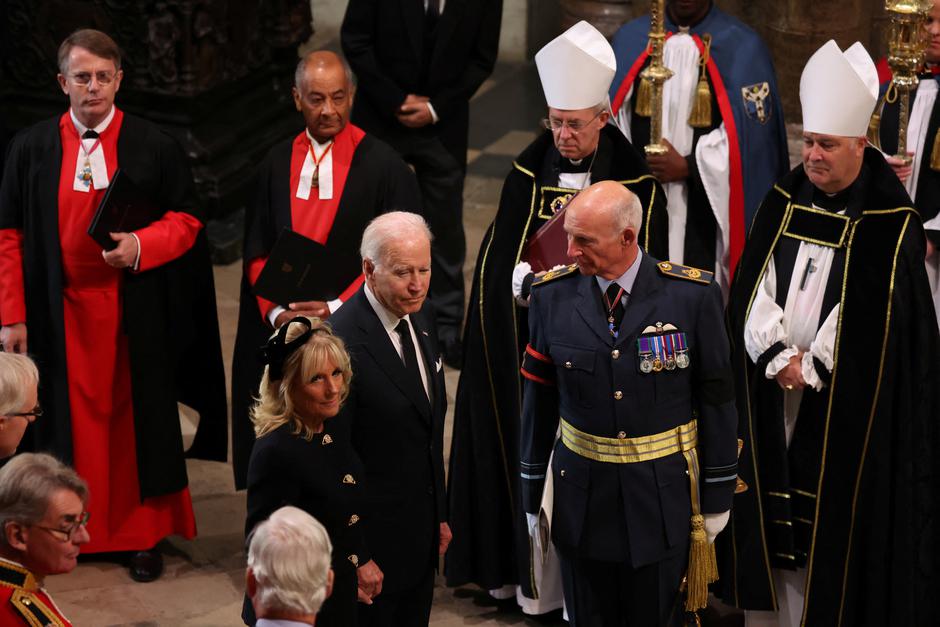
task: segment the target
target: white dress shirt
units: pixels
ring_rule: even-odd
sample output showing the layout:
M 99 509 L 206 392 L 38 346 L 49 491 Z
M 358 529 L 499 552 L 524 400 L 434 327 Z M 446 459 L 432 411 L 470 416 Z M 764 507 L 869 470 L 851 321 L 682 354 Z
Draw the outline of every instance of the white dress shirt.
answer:
M 378 317 L 399 357 L 401 358 L 403 353 L 400 336 L 396 330 L 397 326 L 402 319 L 407 320 L 410 331 L 424 390 L 430 402 L 430 396 L 427 366 L 418 340 L 414 326 L 409 315 L 400 318 L 385 307 L 376 297 L 368 285 L 364 283 L 364 289 L 366 297 Z
M 113 105 L 108 114 L 102 122 L 95 127 L 91 129 L 80 122 L 72 110 L 70 108 L 70 117 L 77 131 L 82 145 L 78 149 L 75 174 L 73 178 L 73 190 L 87 193 L 93 188 L 97 190 L 107 189 L 109 181 L 103 146 L 100 142 L 100 138 L 86 139 L 81 139 L 87 130 L 93 130 L 100 135 L 107 129 L 114 117 L 115 109 Z M 80 178 L 85 166 L 86 156 L 91 170 L 91 185 L 87 186 Z

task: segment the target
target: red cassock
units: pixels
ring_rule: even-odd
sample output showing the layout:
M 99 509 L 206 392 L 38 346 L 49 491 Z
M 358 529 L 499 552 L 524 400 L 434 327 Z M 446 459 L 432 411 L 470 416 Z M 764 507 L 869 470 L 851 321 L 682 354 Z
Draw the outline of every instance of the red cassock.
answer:
M 345 128 L 335 136 L 331 147 L 332 159 L 333 193 L 331 199 L 320 199 L 315 187 L 311 188 L 309 199 L 298 198 L 296 194 L 300 180 L 301 172 L 308 152 L 312 150 L 310 140 L 305 131 L 298 134 L 293 141 L 291 149 L 290 184 L 290 205 L 292 230 L 325 246 L 330 234 L 338 209 L 355 150 L 365 134 L 362 130 L 348 123 Z M 249 260 L 247 270 L 250 283 L 254 285 L 267 260 L 265 256 Z M 364 276 L 360 276 L 350 284 L 337 299 L 344 302 L 355 293 L 364 280 Z M 265 318 L 275 304 L 258 296 L 257 298 L 261 314 Z
M 90 542 L 83 549 L 84 553 L 148 549 L 164 537 L 175 533 L 190 539 L 195 536 L 196 526 L 188 487 L 177 492 L 141 500 L 137 465 L 128 342 L 122 327 L 122 287 L 125 271 L 105 264 L 100 246 L 85 232 L 106 190 L 74 191 L 73 186 L 80 139 L 68 112 L 58 122 L 63 151 L 58 196 L 59 238 L 61 247 L 66 361 L 75 469 L 88 483 L 91 492 L 88 505 Z M 190 249 L 202 224 L 186 213 L 168 211 L 160 220 L 135 233 L 140 241 L 139 272 L 145 272 L 175 259 Z M 122 111 L 116 110 L 112 122 L 101 134 L 98 150 L 103 150 L 110 181 L 117 168 L 117 143 L 123 119 Z M 18 286 L 6 284 L 3 296 L 5 301 L 24 302 L 22 280 Z

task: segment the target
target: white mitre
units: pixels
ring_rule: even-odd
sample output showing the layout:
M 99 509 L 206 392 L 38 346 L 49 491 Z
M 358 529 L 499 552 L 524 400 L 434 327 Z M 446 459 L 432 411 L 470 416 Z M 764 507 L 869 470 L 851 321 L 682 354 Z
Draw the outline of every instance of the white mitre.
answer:
M 879 85 L 877 71 L 874 63 L 862 44 L 857 42 L 843 52 L 834 40 L 830 40 L 813 54 L 804 68 L 800 83 L 800 97 L 802 108 L 804 132 L 849 137 L 861 137 L 867 134 L 870 118 L 878 99 Z
M 594 27 L 586 21 L 580 21 L 543 47 L 535 56 L 535 60 L 548 106 L 563 110 L 576 110 L 589 108 L 603 103 L 607 97 L 609 88 L 616 71 L 616 59 L 613 49 L 605 37 Z

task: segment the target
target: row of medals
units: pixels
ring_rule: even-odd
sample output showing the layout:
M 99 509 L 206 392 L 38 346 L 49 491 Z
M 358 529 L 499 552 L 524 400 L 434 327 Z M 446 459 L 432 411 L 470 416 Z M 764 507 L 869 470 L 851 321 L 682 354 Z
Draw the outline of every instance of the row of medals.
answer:
M 686 369 L 690 364 L 685 338 L 685 333 L 680 333 L 676 327 L 670 323 L 657 322 L 655 326 L 647 326 L 638 340 L 638 355 L 640 359 L 639 368 L 642 373 L 647 374 L 664 370 L 671 371 L 677 368 Z M 654 351 L 643 351 L 642 346 L 644 340 L 648 340 Z M 666 337 L 671 338 L 673 346 L 672 352 L 667 348 Z M 675 331 L 667 335 L 662 335 L 668 331 Z M 677 342 L 680 348 L 674 347 Z

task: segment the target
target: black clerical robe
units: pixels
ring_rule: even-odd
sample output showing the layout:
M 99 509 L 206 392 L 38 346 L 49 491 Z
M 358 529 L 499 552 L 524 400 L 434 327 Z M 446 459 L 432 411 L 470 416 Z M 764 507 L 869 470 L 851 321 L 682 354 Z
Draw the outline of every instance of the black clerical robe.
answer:
M 388 211 L 399 210 L 421 213 L 420 193 L 413 172 L 387 144 L 366 133 L 355 148 L 343 189 L 333 189 L 334 197 L 339 197 L 339 205 L 325 244 L 328 250 L 341 251 L 337 265 L 322 271 L 338 273 L 352 281 L 361 271 L 361 266 L 349 252 L 358 250 L 364 229 L 373 218 Z M 233 358 L 232 393 L 233 467 L 237 489 L 245 489 L 249 458 L 255 438 L 250 418 L 250 409 L 257 394 L 264 367 L 258 352 L 273 331 L 269 321 L 263 318 L 247 274 L 243 272 L 238 327 Z M 244 263 L 268 255 L 282 229 L 292 228 L 291 199 L 297 189 L 291 189 L 291 172 L 293 137 L 273 147 L 259 169 L 254 202 L 249 205 L 245 220 Z
M 490 589 L 520 583 L 529 598 L 536 598 L 531 577 L 529 542 L 517 487 L 521 394 L 520 358 L 528 340 L 528 310 L 517 306 L 511 292 L 511 277 L 525 243 L 553 214 L 559 203 L 576 191 L 558 186 L 563 159 L 553 143 L 552 132 L 546 131 L 519 155 L 505 181 L 496 217 L 485 235 L 478 254 L 464 334 L 465 359 L 457 391 L 449 476 L 450 524 L 455 535 L 447 554 L 445 569 L 449 586 L 473 582 Z M 665 258 L 668 242 L 665 196 L 638 152 L 614 125 L 608 125 L 602 130 L 597 155 L 591 168 L 591 183 L 606 180 L 619 181 L 638 196 L 643 209 L 643 222 L 638 236 L 640 244 L 653 255 Z
M 190 456 L 220 461 L 226 460 L 226 400 L 212 272 L 204 234 L 200 233 L 193 248 L 172 262 L 138 273 L 123 273 L 121 320 L 126 337 L 133 400 L 134 440 L 123 445 L 135 447 L 140 500 L 175 493 L 188 486 L 177 400 L 199 411 L 200 422 Z M 0 195 L 0 228 L 22 232 L 23 276 L 29 351 L 40 368 L 40 402 L 46 414 L 27 431 L 27 448 L 52 452 L 69 464 L 74 458 L 63 308 L 64 272 L 60 243 L 58 193 L 63 152 L 57 116 L 26 129 L 11 140 Z M 153 124 L 125 113 L 117 142 L 118 166 L 161 207 L 205 220 L 197 205 L 189 165 L 177 143 Z M 116 339 L 103 337 L 95 341 L 112 342 Z
M 775 185 L 759 209 L 732 286 L 729 313 L 738 396 L 739 436 L 744 442 L 738 472 L 750 489 L 736 496 L 728 531 L 719 536 L 719 593 L 725 601 L 744 609 L 775 610 L 777 603 L 771 569 L 806 566 L 804 625 L 849 625 L 928 624 L 933 620 L 937 557 L 934 539 L 940 481 L 937 466 L 940 365 L 936 357 L 940 348 L 924 266 L 924 234 L 919 217 L 899 181 L 876 150 L 868 149 L 845 216 L 811 210 L 812 186 L 800 165 Z M 832 372 L 817 363 L 815 368 L 826 385 L 818 394 L 811 413 L 801 410 L 789 451 L 784 437 L 783 392 L 776 381 L 765 377 L 766 358 L 752 362 L 743 345 L 744 325 L 771 255 L 779 265 L 784 246 L 801 240 L 833 246 L 837 251 L 828 285 L 835 285 L 840 310 Z

